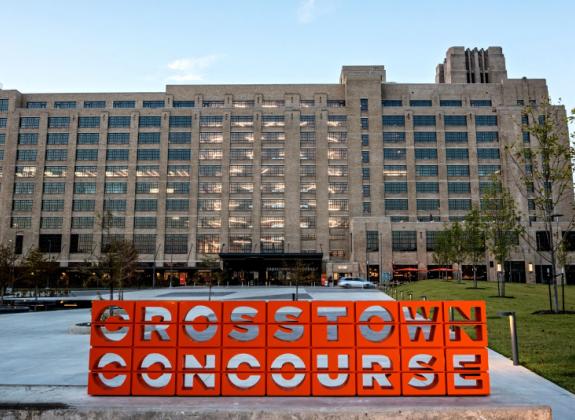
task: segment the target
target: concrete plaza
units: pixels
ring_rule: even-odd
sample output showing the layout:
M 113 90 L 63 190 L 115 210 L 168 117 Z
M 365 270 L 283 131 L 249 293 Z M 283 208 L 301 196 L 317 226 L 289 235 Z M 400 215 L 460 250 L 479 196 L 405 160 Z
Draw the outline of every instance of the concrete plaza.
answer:
M 489 356 L 492 395 L 488 397 L 382 398 L 234 398 L 230 397 L 212 398 L 163 398 L 89 397 L 86 392 L 88 369 L 89 335 L 70 334 L 69 328 L 77 323 L 90 321 L 90 312 L 86 309 L 0 315 L 0 409 L 17 409 L 23 406 L 60 407 L 87 413 L 94 411 L 108 412 L 108 416 L 129 416 L 130 408 L 142 414 L 180 416 L 193 414 L 206 417 L 230 417 L 254 413 L 250 418 L 288 417 L 317 418 L 324 414 L 336 418 L 347 418 L 351 415 L 375 419 L 378 415 L 398 418 L 407 414 L 414 418 L 458 418 L 483 416 L 487 418 L 549 418 L 543 406 L 552 407 L 554 419 L 571 419 L 575 410 L 575 395 L 520 366 L 513 366 L 510 360 L 492 351 Z M 253 288 L 213 288 L 213 300 L 290 300 L 295 288 Z M 334 288 L 299 288 L 300 299 L 325 300 L 386 300 L 391 298 L 377 290 L 345 290 Z M 200 288 L 173 288 L 127 292 L 123 298 L 137 300 L 171 299 L 178 300 L 207 300 L 208 290 Z

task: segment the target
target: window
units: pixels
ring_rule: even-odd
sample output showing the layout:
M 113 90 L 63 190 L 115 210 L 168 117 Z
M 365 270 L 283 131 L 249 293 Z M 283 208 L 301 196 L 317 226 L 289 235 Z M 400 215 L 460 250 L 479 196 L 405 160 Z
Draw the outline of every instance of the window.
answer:
M 499 149 L 493 148 L 478 148 L 477 150 L 477 154 L 478 160 L 487 160 L 500 159 L 500 153 Z
M 70 121 L 69 117 L 49 117 L 48 120 L 48 128 L 68 128 L 69 126 L 69 121 Z
M 475 100 L 471 99 L 470 102 L 471 107 L 488 107 L 492 106 L 492 101 L 490 100 Z
M 106 182 L 105 185 L 105 193 L 108 194 L 126 194 L 127 192 L 127 183 L 123 182 Z
M 32 200 L 13 200 L 12 205 L 12 210 L 16 212 L 31 212 L 32 208 L 33 202 Z
M 383 141 L 387 143 L 395 143 L 404 142 L 405 140 L 405 132 L 383 132 Z
M 129 144 L 130 137 L 130 133 L 125 132 L 127 133 L 108 133 L 107 138 L 107 144 Z
M 469 175 L 469 166 L 467 165 L 447 165 L 447 176 L 450 177 L 468 177 Z
M 283 216 L 269 216 L 265 217 L 265 216 L 261 218 L 260 225 L 262 229 L 283 229 L 285 225 L 285 221 Z
M 272 253 L 279 252 L 284 252 L 284 243 L 285 241 L 284 236 L 278 235 L 262 235 L 260 240 L 261 244 L 260 248 L 262 252 Z
M 130 124 L 131 118 L 130 116 L 110 116 L 108 120 L 108 127 L 111 128 L 130 128 Z
M 214 254 L 220 252 L 220 240 L 219 235 L 215 234 L 198 234 L 196 240 L 196 249 L 199 254 Z
M 91 166 L 77 165 L 76 167 L 75 165 L 74 175 L 77 177 L 96 177 L 98 173 L 98 171 L 97 166 Z M 126 171 L 126 175 L 124 176 L 127 176 L 127 168 Z
M 26 108 L 29 109 L 45 109 L 47 106 L 47 102 L 35 101 L 37 102 L 27 102 L 26 104 Z
M 452 132 L 448 131 L 450 132 L 445 132 L 445 142 L 448 143 L 467 143 L 468 139 L 468 133 L 466 132 Z
M 402 105 L 402 100 L 386 99 L 387 100 L 382 100 L 382 106 L 385 107 L 401 107 Z
M 18 136 L 18 144 L 21 145 L 36 145 L 38 142 L 38 133 L 20 133 Z
M 416 192 L 419 193 L 439 193 L 439 186 L 438 182 L 416 182 Z
M 379 250 L 379 232 L 377 231 L 373 231 L 370 230 L 366 231 L 366 252 L 378 252 Z
M 21 117 L 20 120 L 20 128 L 33 129 L 35 129 L 39 128 L 40 121 L 40 117 Z
M 470 183 L 468 182 L 448 182 L 448 192 L 449 194 L 453 194 L 470 193 Z
M 262 127 L 283 127 L 285 124 L 283 115 L 262 115 L 261 119 L 262 123 Z M 328 124 L 329 126 L 329 121 Z
M 417 143 L 436 143 L 437 139 L 436 132 L 414 132 L 414 142 Z
M 262 167 L 261 172 L 262 176 L 266 176 L 283 177 L 285 174 L 285 169 L 284 165 L 262 165 Z
M 329 200 L 328 201 L 328 211 L 333 212 L 344 211 L 348 211 L 349 207 L 349 201 L 346 199 L 331 199 Z
M 230 185 L 230 193 L 253 193 L 253 183 L 233 182 Z M 210 193 L 222 193 L 222 187 L 221 183 L 200 183 L 200 191 Z M 213 188 L 210 184 L 214 184 Z
M 136 194 L 155 194 L 159 193 L 159 189 L 158 182 L 136 182 Z
M 416 148 L 415 151 L 415 159 L 418 160 L 436 160 L 437 158 L 437 149 L 425 148 Z
M 366 117 L 362 117 L 360 120 L 360 128 L 363 130 L 368 130 L 369 128 L 369 119 Z
M 432 105 L 432 101 L 430 100 L 410 100 L 409 103 L 411 107 L 431 107 Z
M 369 180 L 370 178 L 370 168 L 362 168 L 362 180 Z
M 171 198 L 166 200 L 166 211 L 188 211 L 189 207 L 189 200 L 187 199 L 173 199 Z
M 160 133 L 158 132 L 143 132 L 138 133 L 138 144 L 160 144 Z
M 223 125 L 223 116 L 201 116 L 200 119 L 200 127 L 222 127 Z
M 327 100 L 327 107 L 330 108 L 338 108 L 345 107 L 345 100 Z
M 367 134 L 362 134 L 361 137 L 361 145 L 365 147 L 365 146 L 369 146 L 369 135 Z
M 139 254 L 148 254 L 155 255 L 156 249 L 156 234 L 136 234 L 136 232 L 133 236 L 133 241 L 134 247 Z
M 406 199 L 385 199 L 384 202 L 385 210 L 389 211 L 392 210 L 408 210 L 408 200 Z
M 317 203 L 315 199 L 303 198 L 301 199 L 300 200 L 300 210 L 315 210 L 317 205 Z
M 466 126 L 467 124 L 467 120 L 465 115 L 445 115 L 444 118 L 444 122 L 445 126 Z
M 168 165 L 167 171 L 167 175 L 170 176 L 177 176 L 186 177 L 190 176 L 190 165 Z M 201 165 L 200 168 L 201 170 Z
M 362 186 L 362 196 L 365 198 L 370 197 L 370 186 L 369 184 L 365 184 L 363 185 Z
M 93 228 L 94 224 L 94 217 L 90 216 L 78 216 L 76 217 L 72 217 L 72 221 L 71 224 L 72 228 L 77 229 L 89 229 Z
M 496 126 L 497 124 L 497 116 L 493 115 L 477 115 L 476 118 L 476 126 Z
M 202 107 L 207 108 L 223 108 L 225 104 L 226 103 L 222 100 L 204 100 L 202 103 Z
M 478 175 L 481 176 L 489 176 L 497 172 L 500 172 L 501 168 L 500 165 L 478 165 Z
M 67 173 L 67 167 L 65 166 L 46 166 L 44 170 L 44 176 L 49 178 L 52 177 L 65 177 Z
M 328 157 L 328 159 L 333 160 L 347 160 L 348 154 L 348 150 L 344 148 L 330 148 L 327 153 Z
M 30 195 L 34 193 L 35 185 L 34 183 L 30 182 L 16 182 L 14 185 L 14 194 Z
M 476 134 L 476 142 L 479 143 L 494 142 L 498 142 L 498 132 L 494 131 L 478 131 Z
M 390 220 L 392 223 L 409 222 L 409 216 L 390 216 Z
M 66 145 L 68 144 L 69 134 L 67 133 L 48 133 L 47 138 L 47 144 L 50 145 Z
M 16 159 L 22 161 L 35 161 L 37 157 L 37 151 L 35 150 L 17 150 L 17 152 Z
M 165 234 L 164 253 L 167 254 L 188 254 L 188 245 L 187 247 L 188 239 L 188 234 Z M 218 237 L 218 241 L 219 243 L 219 235 L 212 235 Z M 199 248 L 197 248 L 198 252 L 202 253 Z M 218 250 L 213 251 L 218 253 Z M 217 242 L 216 246 L 220 244 L 218 243 Z M 198 239 L 201 235 L 198 235 Z
M 262 199 L 261 202 L 261 206 L 262 210 L 283 210 L 285 207 L 285 203 L 284 199 Z
M 194 108 L 195 106 L 195 101 L 191 101 L 187 100 L 189 101 L 173 101 L 173 107 L 176 108 Z
M 300 219 L 300 228 L 303 229 L 315 229 L 316 227 L 316 217 L 312 215 L 310 216 L 301 216 Z
M 315 132 L 300 132 L 300 146 L 303 147 L 314 147 L 315 145 L 316 139 Z
M 536 234 L 536 239 L 537 251 L 549 251 L 551 250 L 551 246 L 550 242 L 549 233 L 548 231 L 537 231 Z
M 471 200 L 469 199 L 449 199 L 448 202 L 448 207 L 450 211 L 466 211 L 471 209 Z
M 189 225 L 189 217 L 185 216 L 166 216 L 165 221 L 165 225 L 166 229 L 188 229 Z
M 142 128 L 148 128 L 152 127 L 157 128 L 161 127 L 161 117 L 159 116 L 140 116 L 139 119 L 139 127 Z
M 221 199 L 198 199 L 198 210 L 203 211 L 220 211 L 221 209 Z
M 392 194 L 407 193 L 408 189 L 408 185 L 407 182 L 385 182 L 384 185 L 384 192 L 387 194 Z
M 81 128 L 99 128 L 100 126 L 100 118 L 97 116 L 90 116 L 84 117 L 80 116 L 78 119 L 78 127 Z
M 383 126 L 405 126 L 405 116 L 401 115 L 387 115 L 382 117 L 382 122 Z
M 144 100 L 143 103 L 143 108 L 153 108 L 151 109 L 164 108 L 165 106 L 165 101 L 161 100 L 147 100 L 149 101 Z
M 230 139 L 231 143 L 253 143 L 254 141 L 254 137 L 253 132 L 241 131 L 243 132 L 231 132 L 230 135 Z M 262 133 L 262 140 L 264 140 L 264 135 L 266 138 L 270 135 L 275 133 Z M 285 135 L 282 133 L 276 133 L 274 134 L 282 134 L 285 139 Z
M 98 158 L 98 149 L 77 149 L 76 152 L 76 160 L 79 161 L 96 161 Z
M 6 128 L 7 126 L 7 118 L 0 118 L 0 128 Z
M 192 133 L 190 132 L 170 132 L 168 138 L 169 143 L 172 144 L 190 144 L 191 142 L 192 137 Z
M 119 100 L 117 101 L 113 101 L 113 108 L 120 108 L 124 109 L 129 108 L 135 108 L 135 101 L 131 100 Z
M 159 165 L 137 165 L 136 168 L 136 176 L 139 177 L 158 177 L 159 175 Z
M 229 227 L 235 229 L 252 229 L 252 223 L 251 216 L 239 216 L 235 215 L 229 217 Z M 213 221 L 207 218 L 208 222 L 205 226 L 202 222 L 201 227 L 211 227 L 220 228 L 220 221 L 219 217 L 216 218 L 212 218 L 217 223 L 213 223 Z
M 15 174 L 17 178 L 22 178 L 22 177 L 26 178 L 35 177 L 36 173 L 36 167 L 34 166 L 16 166 L 16 169 Z
M 458 148 L 447 148 L 446 151 L 446 159 L 449 160 L 468 160 L 468 149 Z
M 366 98 L 361 98 L 360 101 L 360 111 L 364 112 L 368 111 L 368 99 Z
M 300 100 L 300 106 L 303 108 L 307 108 L 314 107 L 315 105 L 315 101 L 313 100 Z
M 129 158 L 129 150 L 127 149 L 108 149 L 106 152 L 106 160 L 111 161 L 127 161 Z
M 9 100 L 7 99 L 0 99 L 0 112 L 7 112 L 8 110 Z
M 342 145 L 347 143 L 347 132 L 329 132 L 327 138 L 328 143 L 331 144 L 342 144 Z
M 64 205 L 64 200 L 60 199 L 44 199 L 46 200 L 42 200 L 42 211 L 57 212 L 63 211 Z
M 46 161 L 66 161 L 67 159 L 67 149 L 47 149 L 46 152 L 46 156 L 45 154 Z
M 40 223 L 40 227 L 43 229 L 61 229 L 62 225 L 63 219 L 62 217 L 41 217 Z
M 119 200 L 105 199 L 104 202 L 104 210 L 107 211 L 112 211 L 125 212 L 126 210 L 126 200 Z
M 436 231 L 426 231 L 426 250 L 427 252 L 431 252 L 435 251 L 436 246 L 438 237 L 440 232 Z
M 523 143 L 530 143 L 530 134 L 531 133 L 523 131 L 522 134 Z
M 58 101 L 54 102 L 54 108 L 57 109 L 75 109 L 76 107 L 76 102 L 74 101 Z
M 255 104 L 254 100 L 236 100 L 238 101 L 233 101 L 233 104 L 232 104 L 234 108 L 253 108 Z
M 392 250 L 398 252 L 413 252 L 417 251 L 417 231 L 392 231 Z
M 169 194 L 189 194 L 190 190 L 190 183 L 188 182 L 180 182 L 170 181 L 167 183 L 166 192 Z
M 83 105 L 85 109 L 86 108 L 101 109 L 106 107 L 106 102 L 104 101 L 84 101 Z
M 266 182 L 261 184 L 261 192 L 264 193 L 284 193 L 285 189 L 285 183 L 281 182 Z
M 158 149 L 141 149 L 137 150 L 137 159 L 140 160 L 159 160 L 160 158 L 160 150 Z
M 462 105 L 462 101 L 460 100 L 440 100 L 440 106 L 443 107 L 461 107 Z
M 191 150 L 189 149 L 169 149 L 168 152 L 168 160 L 188 160 L 188 162 L 191 158 Z
M 413 125 L 416 126 L 435 126 L 436 124 L 436 119 L 435 115 L 414 115 L 413 118 Z
M 95 194 L 96 192 L 96 182 L 77 182 L 75 183 L 74 184 L 74 193 L 77 194 Z
M 261 155 L 262 160 L 283 160 L 285 156 L 285 153 L 283 148 L 267 148 L 262 150 Z
M 157 200 L 155 199 L 142 199 L 136 198 L 135 203 L 135 211 L 157 211 Z
M 47 253 L 60 253 L 61 248 L 61 234 L 40 234 L 39 237 L 39 244 L 38 249 L 39 247 L 40 252 Z
M 170 116 L 169 123 L 170 128 L 187 128 L 192 127 L 192 117 L 190 116 Z
M 328 168 L 328 175 L 331 176 L 347 176 L 348 174 L 348 169 L 347 165 L 329 165 Z M 362 168 L 365 169 L 370 169 L 368 168 Z
M 437 176 L 438 174 L 438 166 L 436 165 L 416 165 L 416 176 L 424 176 L 422 177 Z
M 127 177 L 128 175 L 128 169 L 127 165 L 107 165 L 106 168 L 105 173 L 106 177 Z
M 417 199 L 416 202 L 416 207 L 418 211 L 427 211 L 438 210 L 439 208 L 440 203 L 438 199 Z
M 5 143 L 5 135 L 4 133 L 0 133 L 0 145 L 4 145 Z
M 404 148 L 384 148 L 383 151 L 384 151 L 384 155 L 383 156 L 385 160 L 405 160 L 406 156 L 406 149 Z
M 315 115 L 301 115 L 300 118 L 300 127 L 310 129 L 314 129 L 315 127 Z
M 362 202 L 362 215 L 366 216 L 370 216 L 371 214 L 371 202 Z

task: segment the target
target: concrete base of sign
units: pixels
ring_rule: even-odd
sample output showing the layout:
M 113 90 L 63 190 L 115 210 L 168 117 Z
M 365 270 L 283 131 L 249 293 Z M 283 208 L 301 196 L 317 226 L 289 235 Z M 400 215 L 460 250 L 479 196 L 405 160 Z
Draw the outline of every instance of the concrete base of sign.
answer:
M 422 419 L 470 419 L 549 420 L 553 418 L 549 406 L 535 406 L 495 403 L 489 398 L 428 398 L 401 397 L 395 398 L 339 398 L 333 397 L 321 398 L 307 397 L 283 398 L 277 397 L 255 398 L 217 397 L 213 398 L 197 397 L 184 398 L 152 397 L 91 397 L 86 394 L 85 387 L 13 386 L 0 386 L 0 393 L 3 397 L 0 406 L 0 417 L 16 419 L 42 419 L 47 420 L 64 418 L 85 419 L 124 419 L 137 417 L 141 419 L 163 418 L 178 419 L 190 418 L 213 419 L 241 419 L 260 420 L 299 419 L 303 420 L 328 419 L 334 420 L 345 419 Z

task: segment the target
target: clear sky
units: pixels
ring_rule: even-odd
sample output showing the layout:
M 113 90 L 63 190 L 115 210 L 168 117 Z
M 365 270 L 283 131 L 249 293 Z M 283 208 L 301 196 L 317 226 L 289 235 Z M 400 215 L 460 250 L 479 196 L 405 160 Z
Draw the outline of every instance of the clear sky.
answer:
M 67 0 L 2 0 L 0 4 L 1 35 L 0 40 L 0 81 L 6 89 L 17 89 L 23 92 L 162 91 L 165 84 L 193 83 L 210 84 L 233 83 L 337 83 L 341 65 L 362 64 L 382 64 L 386 66 L 388 81 L 433 83 L 436 63 L 441 63 L 449 46 L 479 47 L 502 46 L 506 57 L 509 77 L 547 78 L 553 100 L 561 100 L 570 109 L 575 107 L 574 59 L 573 50 L 575 35 L 575 3 L 566 0 L 428 1 L 295 0 L 226 1 L 126 0 L 71 1 Z

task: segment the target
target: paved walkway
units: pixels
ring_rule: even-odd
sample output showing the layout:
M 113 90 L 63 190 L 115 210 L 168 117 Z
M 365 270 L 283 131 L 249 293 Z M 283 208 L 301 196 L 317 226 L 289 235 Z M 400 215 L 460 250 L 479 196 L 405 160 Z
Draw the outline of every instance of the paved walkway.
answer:
M 91 312 L 87 309 L 0 315 L 0 403 L 27 401 L 104 406 L 117 401 L 120 406 L 134 400 L 117 398 L 113 399 L 88 397 L 84 387 L 87 383 L 89 335 L 69 335 L 68 328 L 76 323 L 89 321 Z M 548 405 L 552 407 L 555 419 L 572 419 L 575 411 L 575 395 L 563 389 L 522 367 L 513 366 L 510 360 L 490 350 L 489 357 L 492 395 L 488 397 L 456 398 L 450 397 L 428 398 L 391 398 L 379 399 L 377 404 L 401 407 L 410 405 L 440 405 L 444 407 L 492 406 L 496 407 L 540 405 Z M 213 288 L 215 300 L 272 299 L 292 294 L 296 289 L 284 288 Z M 349 290 L 318 288 L 300 288 L 300 293 L 309 295 L 314 300 L 387 300 L 388 296 L 376 290 Z M 186 299 L 203 300 L 208 298 L 202 289 L 175 288 L 132 292 L 124 296 L 128 299 Z M 138 397 L 138 405 L 168 404 L 155 398 L 149 399 Z M 199 400 L 175 398 L 177 407 L 197 404 Z M 348 400 L 351 405 L 367 399 L 338 399 L 339 406 Z M 45 392 L 34 392 L 21 385 L 35 385 Z M 301 399 L 312 405 L 313 399 Z M 219 398 L 217 404 L 225 404 Z M 249 401 L 235 398 L 235 401 Z M 210 405 L 207 398 L 205 404 Z

